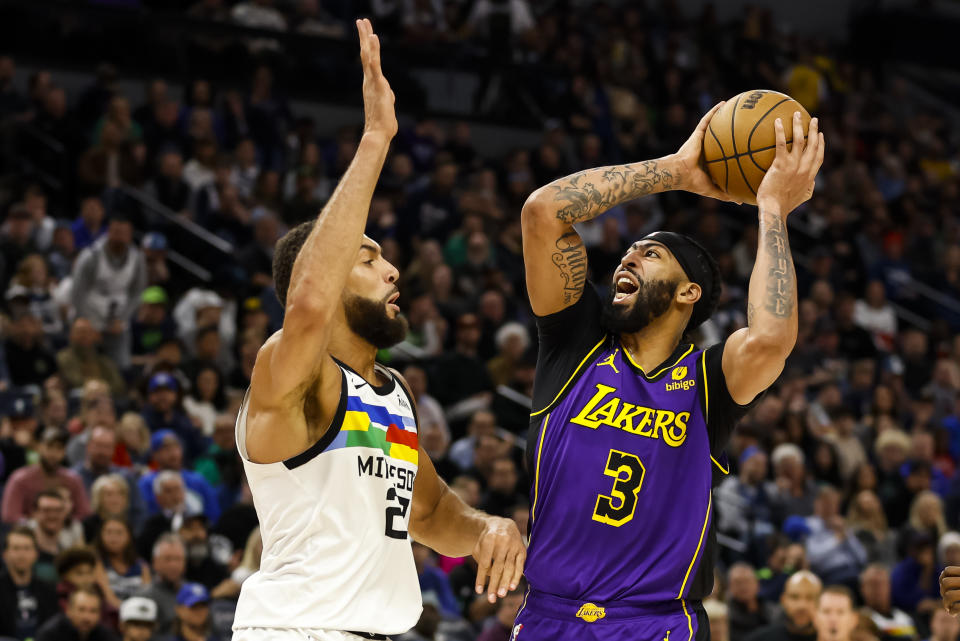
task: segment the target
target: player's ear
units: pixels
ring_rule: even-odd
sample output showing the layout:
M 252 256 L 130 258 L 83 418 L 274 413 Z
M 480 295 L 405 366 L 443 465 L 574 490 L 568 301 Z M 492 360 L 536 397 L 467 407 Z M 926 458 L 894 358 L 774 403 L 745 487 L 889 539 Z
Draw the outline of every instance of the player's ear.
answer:
M 698 284 L 690 282 L 686 282 L 678 288 L 677 295 L 678 302 L 694 305 L 700 298 L 702 294 L 702 290 Z

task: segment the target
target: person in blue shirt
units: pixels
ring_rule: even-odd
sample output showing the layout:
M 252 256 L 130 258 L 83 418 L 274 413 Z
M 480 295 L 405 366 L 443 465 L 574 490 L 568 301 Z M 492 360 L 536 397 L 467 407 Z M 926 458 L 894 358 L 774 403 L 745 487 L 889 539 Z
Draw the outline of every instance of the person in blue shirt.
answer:
M 179 398 L 180 386 L 175 376 L 168 372 L 156 372 L 149 380 L 147 391 L 147 401 L 141 413 L 150 430 L 154 434 L 162 430 L 172 430 L 181 442 L 188 466 L 207 449 L 207 440 L 180 407 Z
M 188 492 L 192 492 L 202 500 L 203 512 L 210 521 L 216 523 L 221 511 L 217 498 L 217 493 L 201 475 L 183 467 L 183 448 L 177 434 L 167 428 L 154 433 L 151 439 L 151 448 L 157 469 L 142 476 L 138 483 L 140 491 L 143 496 L 148 515 L 157 514 L 160 510 L 154 491 L 154 480 L 159 473 L 167 470 L 179 473 Z

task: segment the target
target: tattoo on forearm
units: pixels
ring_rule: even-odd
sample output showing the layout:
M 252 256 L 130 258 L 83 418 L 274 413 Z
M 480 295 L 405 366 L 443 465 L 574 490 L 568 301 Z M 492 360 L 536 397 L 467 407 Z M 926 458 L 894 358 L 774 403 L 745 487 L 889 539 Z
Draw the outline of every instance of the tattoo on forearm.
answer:
M 587 273 L 587 255 L 582 240 L 576 232 L 568 232 L 557 239 L 555 244 L 556 250 L 552 255 L 552 261 L 559 270 L 564 281 L 563 293 L 565 305 L 574 302 L 583 290 Z
M 557 181 L 551 185 L 556 190 L 554 201 L 570 203 L 557 211 L 557 219 L 565 223 L 572 224 L 591 219 L 617 204 L 659 191 L 667 190 L 673 187 L 676 179 L 669 171 L 660 167 L 658 160 L 649 160 L 638 163 L 602 168 L 585 170 Z
M 788 318 L 793 312 L 796 287 L 794 269 L 787 234 L 785 222 L 779 215 L 761 215 L 763 244 L 769 256 L 770 264 L 767 276 L 764 308 L 777 318 Z

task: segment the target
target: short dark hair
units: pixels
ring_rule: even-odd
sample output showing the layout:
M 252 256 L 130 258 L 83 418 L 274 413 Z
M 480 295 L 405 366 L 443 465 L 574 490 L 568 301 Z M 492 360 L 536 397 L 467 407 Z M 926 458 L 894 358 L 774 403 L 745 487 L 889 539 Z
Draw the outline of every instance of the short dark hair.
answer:
M 96 567 L 97 561 L 96 554 L 90 548 L 77 546 L 64 551 L 55 559 L 55 567 L 58 575 L 62 577 L 67 573 L 78 566 L 85 565 Z
M 10 538 L 13 536 L 21 536 L 30 539 L 36 548 L 37 545 L 36 536 L 33 530 L 29 527 L 25 525 L 18 525 L 9 530 L 4 537 L 4 551 L 10 546 Z
M 59 501 L 63 502 L 64 499 L 57 489 L 52 488 L 48 488 L 40 492 L 34 497 L 33 507 L 35 511 L 39 506 L 40 499 L 45 497 L 48 498 L 54 498 Z
M 286 307 L 286 299 L 294 264 L 299 252 L 305 243 L 316 223 L 316 219 L 311 219 L 289 230 L 276 244 L 273 260 L 273 273 L 275 293 L 282 306 Z

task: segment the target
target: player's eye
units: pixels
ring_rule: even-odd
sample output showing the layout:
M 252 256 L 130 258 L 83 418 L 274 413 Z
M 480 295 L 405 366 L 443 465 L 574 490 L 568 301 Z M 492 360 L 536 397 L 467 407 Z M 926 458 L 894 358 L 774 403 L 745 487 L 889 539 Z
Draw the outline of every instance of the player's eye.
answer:
M 654 250 L 649 250 L 646 252 L 646 256 L 651 256 L 651 255 L 658 258 L 660 257 L 658 253 Z
M 365 263 L 363 264 L 372 265 L 375 261 L 375 259 L 371 259 L 363 262 Z

